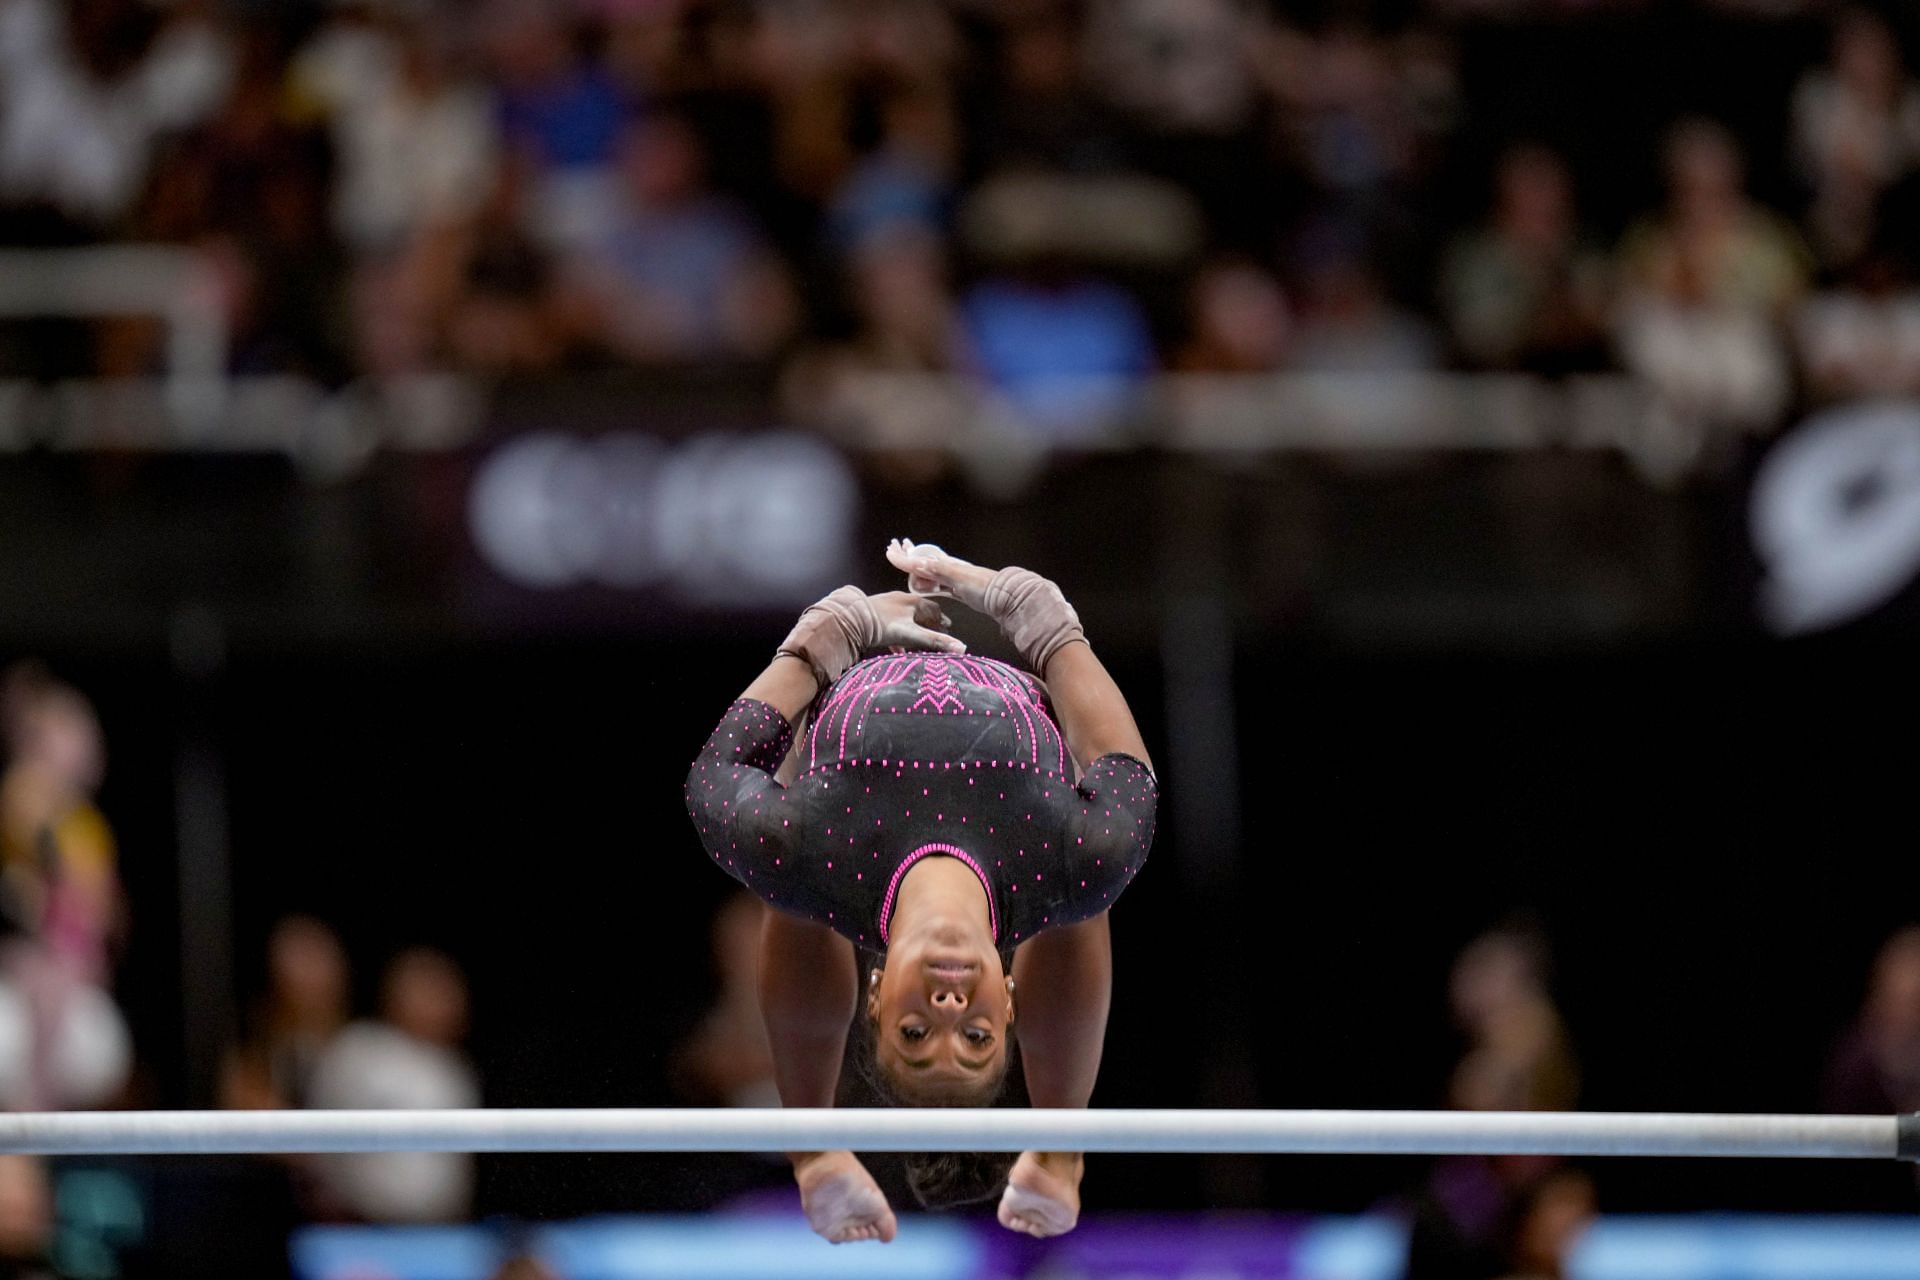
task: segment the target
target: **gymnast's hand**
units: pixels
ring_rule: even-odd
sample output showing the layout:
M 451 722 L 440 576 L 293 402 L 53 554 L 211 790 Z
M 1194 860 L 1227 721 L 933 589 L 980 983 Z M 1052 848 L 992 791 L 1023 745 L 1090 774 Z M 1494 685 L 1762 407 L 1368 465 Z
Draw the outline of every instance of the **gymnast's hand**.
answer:
M 867 596 L 867 601 L 873 613 L 875 625 L 870 642 L 861 647 L 937 651 L 965 653 L 965 644 L 950 634 L 951 620 L 932 597 L 907 591 L 895 591 Z
M 952 597 L 997 621 L 1004 636 L 1019 650 L 1032 671 L 1043 676 L 1051 657 L 1070 642 L 1086 642 L 1077 614 L 1053 581 L 1016 565 L 993 571 L 952 556 L 937 546 L 896 538 L 888 547 L 889 562 L 907 574 L 910 593 Z
M 951 622 L 933 599 L 908 592 L 890 592 L 870 596 L 855 586 L 843 586 L 806 609 L 778 651 L 809 663 L 821 688 L 833 683 L 866 652 L 907 649 L 965 653 L 965 644 L 944 631 Z
M 992 616 L 986 597 L 996 572 L 950 555 L 934 544 L 917 544 L 907 539 L 896 538 L 890 542 L 887 553 L 888 561 L 896 568 L 907 574 L 909 591 L 915 595 L 952 598 L 978 612 Z

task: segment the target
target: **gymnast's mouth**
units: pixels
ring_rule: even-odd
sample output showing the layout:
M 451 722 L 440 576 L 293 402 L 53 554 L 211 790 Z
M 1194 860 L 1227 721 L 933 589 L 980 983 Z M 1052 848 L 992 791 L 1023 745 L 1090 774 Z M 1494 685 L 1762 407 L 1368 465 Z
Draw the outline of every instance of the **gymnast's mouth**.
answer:
M 978 975 L 980 968 L 978 962 L 928 961 L 925 966 L 926 973 L 937 980 L 957 983 L 969 981 Z

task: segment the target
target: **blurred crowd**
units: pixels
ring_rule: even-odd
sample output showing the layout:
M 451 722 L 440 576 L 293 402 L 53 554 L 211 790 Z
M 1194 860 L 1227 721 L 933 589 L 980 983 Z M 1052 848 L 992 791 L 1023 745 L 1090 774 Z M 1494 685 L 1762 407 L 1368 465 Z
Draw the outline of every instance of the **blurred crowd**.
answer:
M 403 0 L 252 6 L 206 0 L 0 0 L 0 247 L 172 242 L 204 253 L 240 372 L 294 371 L 326 382 L 445 369 L 511 376 L 615 365 L 746 365 L 776 377 L 796 414 L 830 418 L 849 372 L 956 372 L 1000 394 L 1032 430 L 1065 439 L 1110 424 L 1128 385 L 1157 371 L 1630 370 L 1658 385 L 1673 414 L 1737 428 L 1771 423 L 1795 401 L 1920 390 L 1920 295 L 1914 281 L 1920 93 L 1897 31 L 1873 10 L 1800 0 L 1698 0 L 1704 12 L 1829 20 L 1773 134 L 1683 117 L 1655 138 L 1667 194 L 1624 227 L 1599 225 L 1583 195 L 1613 177 L 1528 136 L 1526 120 L 1471 118 L 1462 91 L 1464 52 L 1485 20 L 1650 9 L 1632 0 L 1432 0 L 1424 4 L 1262 4 L 1239 0 L 516 0 L 460 6 Z M 151 372 L 165 354 L 157 324 L 135 316 L 0 327 L 0 373 Z M 1485 187 L 1464 222 L 1437 195 L 1441 182 Z M 1791 174 L 1789 188 L 1755 196 L 1748 163 Z
M 142 1060 L 113 990 L 131 926 L 112 830 L 95 801 L 108 762 L 101 725 L 87 697 L 36 662 L 21 662 L 0 675 L 0 986 L 0 1110 L 64 1110 L 166 1105 Z M 414 946 L 397 953 L 384 969 L 376 1016 L 354 1019 L 354 990 L 347 952 L 333 930 L 318 920 L 296 915 L 276 924 L 267 943 L 261 996 L 223 1065 L 219 1102 L 226 1107 L 435 1108 L 478 1106 L 478 1077 L 465 1052 L 469 991 L 459 966 L 439 951 Z M 415 1222 L 465 1220 L 473 1209 L 473 1159 L 467 1155 L 402 1153 L 290 1158 L 283 1167 L 303 1217 L 317 1221 Z M 43 1161 L 0 1155 L 0 1277 L 111 1273 L 73 1267 L 91 1238 L 87 1229 L 73 1229 L 62 1245 L 60 1216 L 82 1215 L 87 1195 L 58 1183 Z
M 265 986 L 242 1042 L 228 1055 L 221 1084 L 221 1103 L 233 1109 L 467 1109 L 481 1104 L 477 1072 L 464 1051 L 470 998 L 463 973 L 449 957 L 430 948 L 407 948 L 390 961 L 383 973 L 376 1016 L 353 1020 L 353 987 L 348 955 L 334 931 L 318 919 L 297 915 L 278 922 L 267 943 Z M 304 1216 L 317 1221 L 427 1222 L 464 1220 L 473 1209 L 473 1156 L 453 1153 L 385 1153 L 290 1157 L 287 1162 Z

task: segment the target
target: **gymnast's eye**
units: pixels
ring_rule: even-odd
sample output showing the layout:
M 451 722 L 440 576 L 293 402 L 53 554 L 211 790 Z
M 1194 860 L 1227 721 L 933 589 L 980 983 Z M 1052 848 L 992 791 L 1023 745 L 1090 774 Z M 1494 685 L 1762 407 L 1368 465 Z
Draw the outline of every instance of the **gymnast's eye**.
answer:
M 970 1045 L 978 1048 L 990 1045 L 993 1041 L 993 1036 L 991 1032 L 981 1027 L 966 1027 L 963 1032 Z
M 927 1027 L 919 1025 L 901 1026 L 900 1032 L 903 1039 L 909 1042 L 917 1042 L 923 1040 L 927 1033 Z

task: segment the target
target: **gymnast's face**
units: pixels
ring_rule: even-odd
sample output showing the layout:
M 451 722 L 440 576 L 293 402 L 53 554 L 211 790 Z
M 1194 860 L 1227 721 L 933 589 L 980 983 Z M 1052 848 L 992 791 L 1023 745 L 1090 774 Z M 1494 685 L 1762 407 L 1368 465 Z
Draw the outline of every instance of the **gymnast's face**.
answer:
M 911 937 L 894 939 L 877 980 L 870 980 L 867 1012 L 874 1025 L 877 1063 L 897 1092 L 909 1103 L 989 1100 L 1003 1078 L 1014 1013 L 1011 984 L 993 946 L 970 945 L 960 936 L 931 931 Z

